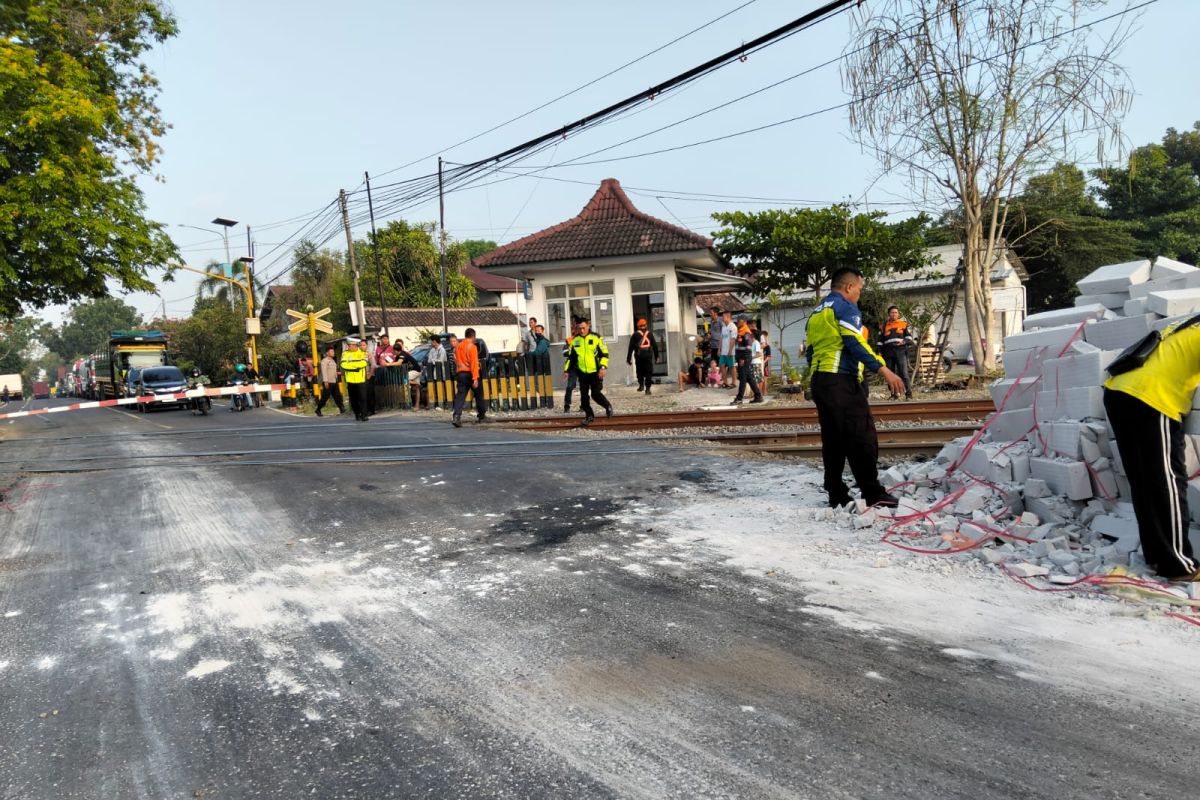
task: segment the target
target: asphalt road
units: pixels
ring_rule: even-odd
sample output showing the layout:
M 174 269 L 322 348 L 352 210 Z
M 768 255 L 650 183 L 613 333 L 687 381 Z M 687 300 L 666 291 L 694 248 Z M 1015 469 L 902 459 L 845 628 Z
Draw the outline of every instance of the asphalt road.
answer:
M 676 509 L 697 491 L 728 493 L 737 461 L 650 448 L 636 440 L 592 443 L 405 418 L 299 420 L 266 408 L 236 415 L 220 408 L 211 416 L 95 410 L 24 419 L 4 427 L 0 455 L 0 796 L 6 798 L 480 797 L 545 798 L 1180 798 L 1196 796 L 1195 726 L 1189 718 L 1099 692 L 1090 697 L 1022 679 L 1003 663 L 949 657 L 943 643 L 848 629 L 804 610 L 803 594 L 782 581 L 742 574 L 713 552 L 670 541 L 653 528 L 655 510 Z

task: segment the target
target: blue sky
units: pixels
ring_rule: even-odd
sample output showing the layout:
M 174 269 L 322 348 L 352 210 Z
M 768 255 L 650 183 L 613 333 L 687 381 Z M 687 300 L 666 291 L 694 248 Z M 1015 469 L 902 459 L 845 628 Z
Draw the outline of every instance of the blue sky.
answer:
M 365 169 L 377 185 L 435 172 L 437 151 L 543 103 L 742 5 L 745 0 L 573 3 L 528 0 L 428 3 L 351 0 L 347 2 L 184 0 L 174 3 L 181 34 L 148 56 L 163 85 L 160 105 L 172 128 L 164 140 L 159 181 L 143 180 L 150 217 L 168 224 L 188 263 L 198 267 L 224 255 L 220 234 L 188 229 L 220 215 L 243 223 L 230 233 L 233 258 L 245 253 L 245 222 L 255 230 L 261 275 L 272 276 L 287 264 L 284 241 L 341 189 L 359 188 Z M 497 175 L 490 183 L 446 197 L 447 229 L 452 236 L 508 241 L 575 215 L 604 177 L 617 177 L 628 189 L 634 202 L 646 212 L 707 234 L 716 229 L 707 216 L 718 209 L 755 209 L 796 204 L 696 201 L 678 193 L 699 192 L 830 203 L 850 199 L 896 213 L 910 213 L 903 184 L 897 177 L 875 181 L 878 166 L 851 141 L 844 109 L 762 132 L 663 155 L 546 171 L 545 175 L 582 184 Z M 444 154 L 450 162 L 480 159 L 585 115 L 787 22 L 820 3 L 816 1 L 754 0 L 721 21 L 558 103 Z M 1198 100 L 1200 4 L 1191 0 L 1161 0 L 1145 10 L 1122 57 L 1137 96 L 1124 124 L 1128 142 L 1135 146 L 1161 137 L 1167 127 L 1188 128 L 1200 115 Z M 558 163 L 677 120 L 838 56 L 851 33 L 848 15 L 820 24 L 618 121 L 564 141 L 548 156 Z M 718 136 L 842 103 L 846 99 L 836 64 L 701 118 L 596 157 L 622 156 Z M 191 309 L 194 281 L 182 277 L 161 287 L 169 316 L 185 316 Z M 127 299 L 148 315 L 161 309 L 157 295 L 130 295 Z M 436 201 L 404 213 L 409 220 L 434 220 Z M 1125 7 L 1113 2 L 1098 15 Z M 345 247 L 341 234 L 327 246 Z

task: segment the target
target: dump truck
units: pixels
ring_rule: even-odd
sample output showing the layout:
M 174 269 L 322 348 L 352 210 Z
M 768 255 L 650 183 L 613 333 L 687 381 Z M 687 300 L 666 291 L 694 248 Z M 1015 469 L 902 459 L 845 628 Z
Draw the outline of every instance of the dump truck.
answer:
M 168 364 L 168 338 L 165 333 L 155 330 L 129 330 L 125 331 L 112 331 L 106 349 L 92 356 L 94 376 L 94 388 L 92 394 L 96 400 L 115 399 L 123 396 L 126 375 L 130 368 L 144 368 Z

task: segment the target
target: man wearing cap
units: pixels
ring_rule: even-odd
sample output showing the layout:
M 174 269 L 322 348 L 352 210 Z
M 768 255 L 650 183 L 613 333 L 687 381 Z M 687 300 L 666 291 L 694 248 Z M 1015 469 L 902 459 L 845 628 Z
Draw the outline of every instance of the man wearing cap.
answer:
M 452 424 L 456 427 L 461 427 L 461 416 L 465 403 L 467 391 L 473 391 L 478 421 L 482 422 L 486 416 L 482 383 L 480 379 L 480 361 L 473 328 L 467 328 L 461 341 L 455 346 L 454 359 L 456 374 L 456 391 L 453 404 Z
M 636 329 L 630 340 L 627 358 L 627 364 L 633 364 L 636 358 L 636 371 L 638 382 L 638 392 L 644 391 L 647 395 L 651 394 L 651 386 L 654 361 L 658 358 L 658 344 L 649 330 L 646 319 L 637 319 Z
M 357 421 L 368 421 L 365 390 L 369 362 L 364 343 L 356 338 L 352 337 L 347 340 L 347 346 L 343 352 L 341 358 L 340 365 L 346 380 L 351 409 Z

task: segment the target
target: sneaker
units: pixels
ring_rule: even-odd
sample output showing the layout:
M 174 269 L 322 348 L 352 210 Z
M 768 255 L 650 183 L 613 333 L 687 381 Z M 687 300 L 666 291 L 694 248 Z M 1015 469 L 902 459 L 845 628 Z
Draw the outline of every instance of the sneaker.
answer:
M 737 406 L 742 404 L 743 400 L 739 398 L 735 398 L 735 399 L 731 401 L 730 405 Z
M 646 385 L 645 392 L 646 396 L 651 394 L 651 387 Z
M 566 404 L 563 408 L 563 413 L 565 414 L 570 413 L 570 406 Z
M 484 422 L 486 419 L 486 415 L 477 415 L 477 422 L 480 423 Z
M 897 498 L 885 492 L 867 501 L 869 507 L 897 508 L 899 502 Z
M 766 401 L 761 397 L 757 397 L 749 401 L 750 404 L 761 404 Z
M 1193 583 L 1200 583 L 1200 570 L 1198 570 L 1188 575 L 1169 578 L 1168 580 L 1172 582 Z
M 322 417 L 323 415 L 321 410 L 317 409 L 314 414 L 318 417 Z
M 888 399 L 892 401 L 895 401 L 899 399 L 899 395 L 895 394 L 891 394 Z
M 452 425 L 457 428 L 461 428 L 462 423 L 461 422 L 461 417 L 458 415 L 454 415 L 452 418 Z
M 610 405 L 606 407 L 606 417 L 611 417 L 614 415 L 614 411 L 613 407 Z
M 593 423 L 595 419 L 594 415 L 589 415 L 585 417 L 581 425 L 587 426 Z

